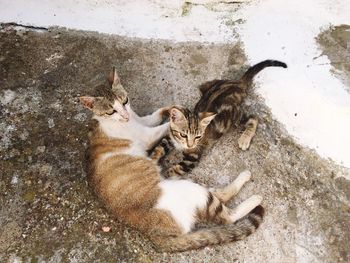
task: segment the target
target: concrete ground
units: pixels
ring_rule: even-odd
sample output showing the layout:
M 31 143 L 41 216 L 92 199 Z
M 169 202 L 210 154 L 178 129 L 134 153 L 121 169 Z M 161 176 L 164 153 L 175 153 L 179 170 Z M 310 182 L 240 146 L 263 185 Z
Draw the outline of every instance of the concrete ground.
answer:
M 48 31 L 16 30 L 11 26 L 2 25 L 0 32 L 0 205 L 0 262 L 250 262 L 283 262 L 350 262 L 350 193 L 349 170 L 319 157 L 316 153 L 297 144 L 272 117 L 263 100 L 253 91 L 247 102 L 248 110 L 260 117 L 260 125 L 249 151 L 243 152 L 238 149 L 237 142 L 240 131 L 233 131 L 218 142 L 189 177 L 195 181 L 212 187 L 221 186 L 233 180 L 241 170 L 249 169 L 254 177 L 230 205 L 230 207 L 253 194 L 260 194 L 264 196 L 263 204 L 267 210 L 266 218 L 260 229 L 244 241 L 177 254 L 156 253 L 149 242 L 135 231 L 119 223 L 109 216 L 87 186 L 84 164 L 90 114 L 77 103 L 77 96 L 92 94 L 94 87 L 104 82 L 107 73 L 112 65 L 116 65 L 124 85 L 128 91 L 135 110 L 141 114 L 146 114 L 159 107 L 175 103 L 192 107 L 199 96 L 196 86 L 206 80 L 237 76 L 247 67 L 244 53 L 239 45 L 207 45 L 196 43 L 177 44 L 165 41 L 144 40 L 54 29 Z M 337 36 L 349 47 L 350 39 L 342 34 L 335 34 L 331 32 L 326 32 L 320 42 L 331 61 L 339 50 L 330 49 L 329 41 L 338 41 Z M 275 75 L 278 69 L 270 68 L 268 74 Z M 112 231 L 102 232 L 104 226 L 110 227 Z M 343 60 L 343 66 L 349 70 L 349 64 Z M 350 76 L 348 71 L 343 71 L 346 76 Z

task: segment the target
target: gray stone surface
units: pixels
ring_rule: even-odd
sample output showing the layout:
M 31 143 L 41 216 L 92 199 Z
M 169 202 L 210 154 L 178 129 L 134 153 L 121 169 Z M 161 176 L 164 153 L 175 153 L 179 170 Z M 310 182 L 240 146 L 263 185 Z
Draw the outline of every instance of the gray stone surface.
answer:
M 317 39 L 323 51 L 322 54 L 327 55 L 331 62 L 331 65 L 334 67 L 333 72 L 339 77 L 343 80 L 346 85 L 348 91 L 350 92 L 350 25 L 340 25 L 338 26 L 332 26 L 320 34 Z
M 230 205 L 236 204 L 253 194 L 264 195 L 263 203 L 267 210 L 266 219 L 257 232 L 244 241 L 177 254 L 156 253 L 148 241 L 134 230 L 119 223 L 109 216 L 91 192 L 86 182 L 84 160 L 90 114 L 77 103 L 77 96 L 92 94 L 95 86 L 104 82 L 107 73 L 112 65 L 116 65 L 124 85 L 129 92 L 134 109 L 141 114 L 146 114 L 159 107 L 175 103 L 192 106 L 200 95 L 195 86 L 206 80 L 223 77 L 227 78 L 239 75 L 247 67 L 241 45 L 207 45 L 196 43 L 172 43 L 164 41 L 149 41 L 54 29 L 48 32 L 16 31 L 7 26 L 2 26 L 0 32 L 0 241 L 0 262 L 12 262 L 16 259 L 25 262 L 258 262 L 350 262 L 350 182 L 344 177 L 349 175 L 349 170 L 335 165 L 331 161 L 322 159 L 312 151 L 297 144 L 271 116 L 262 99 L 253 92 L 247 102 L 249 111 L 258 115 L 260 119 L 258 131 L 248 152 L 238 150 L 237 141 L 241 130 L 234 131 L 221 139 L 189 177 L 198 182 L 212 187 L 221 186 L 233 180 L 241 170 L 250 169 L 254 177 Z M 112 228 L 107 234 L 101 230 L 104 225 Z

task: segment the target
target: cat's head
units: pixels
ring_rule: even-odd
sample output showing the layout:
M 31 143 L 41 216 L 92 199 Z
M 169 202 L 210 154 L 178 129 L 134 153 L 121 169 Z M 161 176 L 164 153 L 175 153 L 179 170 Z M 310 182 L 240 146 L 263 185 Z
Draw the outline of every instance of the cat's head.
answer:
M 186 108 L 176 107 L 171 108 L 170 113 L 170 132 L 173 139 L 176 144 L 180 147 L 184 149 L 189 149 L 197 147 L 201 141 L 204 135 L 206 129 L 209 124 L 214 118 L 216 114 L 209 112 L 203 112 L 198 114 L 194 114 Z
M 127 93 L 121 84 L 120 80 L 118 76 L 115 67 L 111 72 L 108 77 L 109 87 L 107 88 L 103 86 L 98 88 L 97 92 L 100 94 L 97 97 L 85 96 L 79 98 L 82 105 L 91 110 L 94 114 L 100 118 L 108 118 L 116 120 L 125 122 L 129 121 L 130 115 L 130 105 Z

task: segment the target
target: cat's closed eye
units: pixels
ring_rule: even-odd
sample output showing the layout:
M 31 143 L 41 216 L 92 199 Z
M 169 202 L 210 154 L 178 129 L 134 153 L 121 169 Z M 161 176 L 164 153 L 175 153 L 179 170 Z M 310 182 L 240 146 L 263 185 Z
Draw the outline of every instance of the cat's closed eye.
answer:
M 128 97 L 127 96 L 122 104 L 123 104 L 124 107 L 129 101 Z
M 183 133 L 179 133 L 182 138 L 187 138 L 187 135 Z
M 197 140 L 201 138 L 203 136 L 199 135 L 194 138 L 197 139 Z
M 112 115 L 117 112 L 117 111 L 113 109 L 113 110 L 105 113 L 105 114 L 110 116 L 111 115 Z

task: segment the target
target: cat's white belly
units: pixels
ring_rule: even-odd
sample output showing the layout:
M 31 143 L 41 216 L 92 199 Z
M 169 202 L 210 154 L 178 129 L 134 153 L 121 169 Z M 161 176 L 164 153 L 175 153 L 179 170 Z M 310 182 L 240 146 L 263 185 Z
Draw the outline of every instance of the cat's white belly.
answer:
M 112 157 L 114 157 L 117 155 L 128 155 L 142 157 L 148 157 L 147 154 L 146 147 L 141 143 L 133 142 L 128 148 L 124 148 L 120 150 L 111 151 L 101 155 L 99 160 L 102 162 Z
M 156 206 L 157 209 L 161 209 L 168 210 L 185 233 L 190 232 L 196 220 L 195 218 L 197 209 L 203 209 L 207 205 L 208 191 L 207 189 L 199 185 L 188 180 L 164 180 L 159 183 L 159 188 L 160 186 L 162 192 Z
M 146 145 L 142 142 L 133 142 L 130 146 L 129 148 L 125 149 L 122 154 L 133 155 L 131 156 L 147 157 L 147 152 Z

